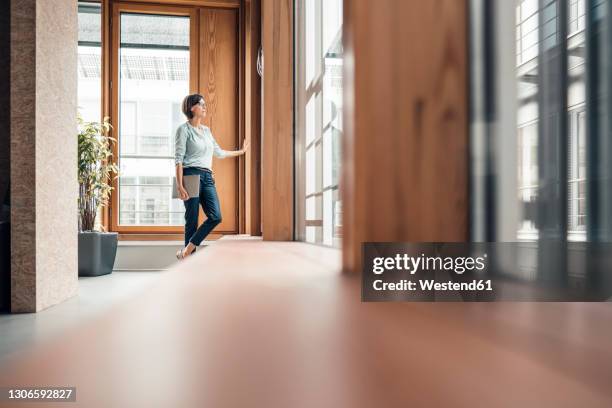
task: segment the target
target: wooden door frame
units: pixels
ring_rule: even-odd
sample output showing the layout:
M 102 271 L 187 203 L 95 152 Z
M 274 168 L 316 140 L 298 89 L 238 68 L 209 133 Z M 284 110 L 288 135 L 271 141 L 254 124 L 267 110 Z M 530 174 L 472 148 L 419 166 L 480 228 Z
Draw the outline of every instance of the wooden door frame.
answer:
M 241 142 L 244 138 L 244 115 L 243 102 L 244 88 L 242 78 L 243 68 L 241 46 L 242 41 L 241 14 L 239 9 L 235 16 L 237 22 L 235 33 L 236 37 L 235 62 L 235 78 L 238 89 L 235 106 L 237 117 L 236 127 L 237 133 L 234 147 L 229 148 L 235 150 L 240 149 Z M 235 203 L 237 214 L 232 214 L 235 218 L 235 230 L 227 231 L 216 229 L 215 232 L 222 234 L 238 234 L 244 231 L 244 187 L 240 184 L 244 179 L 244 157 L 240 156 L 235 159 L 230 159 L 238 161 L 234 163 L 236 171 L 235 184 L 236 188 Z M 204 23 L 204 17 L 206 13 L 213 13 L 220 10 L 233 11 L 236 9 L 221 8 L 217 7 L 199 7 L 197 10 L 199 17 L 198 36 L 198 44 L 204 44 L 205 33 L 202 30 Z M 200 82 L 197 91 L 209 99 L 211 93 L 203 89 L 207 84 L 202 82 L 206 72 L 204 61 L 204 53 L 200 53 L 198 64 L 199 69 L 197 73 Z M 199 216 L 199 223 L 204 222 L 204 213 L 200 207 Z M 210 98 L 207 102 L 210 111 L 212 102 Z M 227 218 L 222 209 L 223 217 Z M 223 143 L 222 148 L 228 147 Z M 213 128 L 213 134 L 217 133 Z
M 244 113 L 244 134 L 246 139 L 250 141 L 250 149 L 245 157 L 245 182 L 240 185 L 244 187 L 244 200 L 245 204 L 244 219 L 244 233 L 257 236 L 261 236 L 261 213 L 260 209 L 261 197 L 261 106 L 261 86 L 262 82 L 257 69 L 258 54 L 261 43 L 261 0 L 244 0 L 241 12 L 241 24 L 242 30 L 241 43 L 243 47 L 241 52 L 243 67 L 242 72 L 244 84 L 243 105 Z
M 118 22 L 119 11 L 141 12 L 147 14 L 169 14 L 190 16 L 193 23 L 190 26 L 190 43 L 200 35 L 199 18 L 202 6 L 213 8 L 238 8 L 237 58 L 238 70 L 238 123 L 239 141 L 244 140 L 246 127 L 249 126 L 249 137 L 252 146 L 259 147 L 260 143 L 259 118 L 251 118 L 249 124 L 245 124 L 245 111 L 248 109 L 256 112 L 260 111 L 260 101 L 254 98 L 246 101 L 245 42 L 246 34 L 245 30 L 244 5 L 245 0 L 222 0 L 218 1 L 196 0 L 177 1 L 167 0 L 150 1 L 146 0 L 130 0 L 122 1 L 102 0 L 102 108 L 102 117 L 110 117 L 112 126 L 116 129 L 118 125 L 118 103 L 112 103 L 118 100 L 118 86 L 112 87 L 113 82 L 118 85 L 118 64 L 112 64 L 118 58 L 119 46 L 119 24 L 112 25 L 112 21 Z M 247 160 L 243 157 L 239 157 L 238 170 L 238 233 L 252 233 L 258 236 L 259 228 L 246 225 L 247 201 L 252 220 L 258 221 L 261 208 L 259 195 L 260 173 L 257 167 L 260 163 L 260 152 L 254 149 L 250 151 L 250 162 L 247 169 Z M 148 235 L 152 238 L 165 239 L 172 237 L 182 240 L 183 229 L 172 226 L 118 226 L 118 180 L 113 180 L 114 191 L 111 196 L 110 205 L 102 210 L 102 225 L 104 229 L 119 232 L 122 237 L 131 234 Z M 191 75 L 198 69 L 199 47 L 190 47 L 190 89 L 195 93 L 199 88 L 199 74 Z M 252 94 L 259 95 L 259 83 L 249 83 L 248 86 L 257 90 Z M 113 157 L 118 158 L 118 145 L 113 146 Z M 259 24 L 254 24 L 250 29 L 259 30 Z M 252 70 L 256 69 L 252 63 Z
M 293 29 L 294 3 L 281 0 L 264 0 L 261 9 L 261 40 L 264 52 L 263 91 L 264 95 L 263 110 L 263 125 L 265 137 L 262 152 L 262 178 L 266 180 L 261 189 L 261 217 L 264 240 L 279 241 L 294 241 L 294 219 L 295 215 L 294 200 L 294 112 L 294 56 Z

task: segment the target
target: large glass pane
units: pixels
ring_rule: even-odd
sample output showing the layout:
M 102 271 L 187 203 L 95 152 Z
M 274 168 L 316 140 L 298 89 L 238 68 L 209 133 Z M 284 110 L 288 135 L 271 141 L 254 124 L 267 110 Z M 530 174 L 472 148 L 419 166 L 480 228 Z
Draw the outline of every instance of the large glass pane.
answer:
M 568 240 L 575 241 L 586 241 L 586 142 L 587 138 L 586 131 L 586 78 L 585 49 L 586 45 L 585 32 L 585 0 L 568 0 L 568 29 L 567 52 L 568 86 L 567 93 L 568 117 L 568 170 L 567 174 L 568 180 Z
M 602 0 L 471 0 L 471 102 L 472 204 L 472 239 L 482 241 L 523 241 L 504 259 L 498 260 L 509 275 L 551 284 L 560 289 L 578 290 L 588 287 L 599 293 L 607 283 L 606 260 L 600 244 L 612 242 L 612 154 L 610 94 L 611 89 L 610 2 Z M 516 15 L 516 21 L 509 21 L 507 15 Z
M 174 166 L 174 159 L 166 159 L 122 158 L 120 168 L 121 172 L 119 193 L 120 199 L 120 218 L 123 225 L 180 225 L 184 218 L 184 205 L 179 199 L 172 199 L 172 190 Z
M 94 3 L 78 2 L 78 9 L 78 106 L 79 112 L 85 121 L 99 121 L 101 114 L 101 11 L 100 4 Z
M 529 240 L 535 245 L 552 242 L 565 245 L 566 241 L 607 240 L 611 230 L 608 226 L 611 197 L 609 185 L 611 146 L 609 135 L 610 117 L 608 112 L 610 51 L 607 2 L 600 0 L 517 0 L 510 2 L 499 0 L 472 0 L 473 21 L 479 21 L 483 28 L 471 38 L 474 51 L 471 62 L 482 74 L 472 76 L 473 81 L 481 86 L 471 93 L 481 105 L 474 105 L 472 135 L 483 135 L 480 154 L 488 173 L 475 184 L 487 192 L 478 203 L 489 207 L 480 212 L 482 224 L 492 226 L 486 240 Z M 507 199 L 508 192 L 518 192 L 518 203 Z M 511 12 L 517 17 L 511 25 L 506 17 Z M 540 258 L 545 261 L 548 254 L 544 248 Z
M 473 240 L 485 241 L 522 241 L 498 259 L 504 274 L 517 279 L 512 285 L 514 290 L 524 281 L 537 284 L 528 289 L 539 292 L 548 286 L 558 293 L 572 293 L 571 299 L 580 299 L 583 292 L 591 299 L 610 288 L 608 246 L 612 239 L 612 123 L 610 66 L 612 62 L 610 0 L 470 0 L 471 134 L 471 195 Z M 526 44 L 528 32 L 536 32 L 535 43 Z M 525 50 L 535 45 L 536 55 L 526 55 Z M 535 28 L 527 20 L 537 15 Z M 509 14 L 516 14 L 516 21 L 508 21 Z
M 338 192 L 341 153 L 340 148 L 343 128 L 342 123 L 342 81 L 343 61 L 342 38 L 342 0 L 296 0 L 298 38 L 296 50 L 296 94 L 297 152 L 298 158 L 297 185 L 298 236 L 308 242 L 336 246 L 340 245 L 342 208 Z
M 121 176 L 119 183 L 119 225 L 142 225 L 153 226 L 182 225 L 184 208 L 180 200 L 170 198 L 174 173 L 174 131 L 183 120 L 180 110 L 181 99 L 189 92 L 189 17 L 175 16 L 121 13 L 119 63 L 120 77 L 119 100 L 119 144 Z
M 586 169 L 585 60 L 585 0 L 520 0 L 516 2 L 517 84 L 517 157 L 519 202 L 517 239 L 538 239 L 537 207 L 540 200 L 540 224 L 545 219 L 544 206 L 550 211 L 556 206 L 541 203 L 558 195 L 561 200 L 567 193 L 567 226 L 562 226 L 555 220 L 560 231 L 567 229 L 567 239 L 576 241 L 586 239 L 585 229 L 586 211 L 585 195 Z M 555 182 L 566 178 L 558 172 L 567 172 L 567 192 L 554 186 Z M 561 215 L 565 210 L 562 205 L 558 205 L 558 211 Z M 567 122 L 563 122 L 563 112 L 567 112 Z M 560 18 L 565 15 L 566 28 Z M 547 224 L 549 232 L 553 224 Z M 565 41 L 560 34 L 566 34 Z M 544 160 L 539 166 L 538 160 Z
M 77 95 L 78 112 L 86 122 L 100 121 L 102 104 L 101 91 L 101 67 L 101 8 L 100 3 L 78 2 L 78 31 L 77 68 L 78 72 Z M 95 228 L 99 230 L 102 220 L 100 208 L 96 217 Z
M 313 81 L 317 72 L 318 58 L 318 51 L 320 51 L 320 46 L 318 43 L 319 33 L 317 29 L 317 22 L 318 6 L 319 0 L 304 0 L 305 20 L 304 41 L 305 55 L 304 59 L 305 63 L 303 67 L 305 71 L 305 82 L 304 86 L 308 87 Z
M 537 123 L 525 125 L 519 124 L 518 133 L 518 186 L 520 209 L 519 214 L 520 214 L 517 238 L 523 240 L 537 238 L 536 215 L 536 211 L 538 184 L 538 167 L 537 144 Z
M 324 140 L 323 149 L 323 157 L 324 175 L 323 186 L 326 190 L 323 199 L 323 244 L 328 245 L 339 245 L 340 233 L 337 222 L 341 212 L 341 205 L 338 189 L 341 153 L 340 148 L 343 129 L 342 122 L 343 96 L 343 75 L 342 20 L 342 0 L 330 0 L 325 2 L 325 7 L 323 11 L 323 64 L 324 68 L 323 83 L 323 136 Z

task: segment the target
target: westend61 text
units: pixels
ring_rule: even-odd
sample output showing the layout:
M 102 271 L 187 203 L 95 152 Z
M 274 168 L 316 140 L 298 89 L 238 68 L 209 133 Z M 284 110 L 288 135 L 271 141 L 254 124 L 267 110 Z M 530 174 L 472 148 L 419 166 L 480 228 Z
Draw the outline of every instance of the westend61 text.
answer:
M 410 280 L 401 280 L 397 282 L 384 282 L 381 280 L 375 280 L 373 283 L 374 290 L 379 291 L 393 290 L 400 291 L 417 291 L 415 290 L 429 291 L 433 290 L 440 291 L 493 291 L 491 280 L 473 280 L 469 282 L 455 282 L 451 281 L 443 282 L 437 282 L 433 279 L 428 280 L 423 279 L 418 281 L 418 283 Z

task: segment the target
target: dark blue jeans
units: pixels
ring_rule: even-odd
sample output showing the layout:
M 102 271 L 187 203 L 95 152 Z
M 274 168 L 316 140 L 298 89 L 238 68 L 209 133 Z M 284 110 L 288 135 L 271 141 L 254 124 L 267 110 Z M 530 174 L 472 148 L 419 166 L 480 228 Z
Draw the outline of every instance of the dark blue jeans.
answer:
M 220 206 L 213 176 L 211 172 L 196 168 L 183 168 L 183 175 L 200 175 L 200 184 L 199 197 L 194 197 L 184 201 L 185 209 L 185 247 L 191 241 L 197 248 L 206 237 L 222 220 Z M 207 217 L 206 221 L 198 227 L 198 221 L 199 205 L 201 205 L 204 212 Z

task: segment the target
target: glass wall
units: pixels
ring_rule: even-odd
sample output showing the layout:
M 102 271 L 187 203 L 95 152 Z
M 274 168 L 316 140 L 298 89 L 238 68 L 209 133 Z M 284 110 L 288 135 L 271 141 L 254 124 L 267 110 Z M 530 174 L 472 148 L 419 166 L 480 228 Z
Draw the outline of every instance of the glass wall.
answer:
M 99 3 L 78 2 L 78 108 L 79 112 L 85 121 L 99 121 L 101 118 L 101 62 L 101 8 Z
M 605 266 L 609 264 L 609 244 L 612 240 L 612 109 L 612 93 L 612 44 L 609 40 L 612 29 L 610 2 L 601 0 L 470 0 L 471 126 L 471 229 L 473 241 L 520 242 L 499 262 L 504 271 L 519 280 L 527 277 L 554 284 L 561 288 L 604 288 L 612 282 Z
M 571 241 L 587 241 L 590 199 L 587 175 L 589 164 L 596 166 L 588 154 L 593 139 L 587 134 L 591 121 L 604 119 L 594 105 L 590 116 L 587 112 L 588 86 L 587 30 L 594 32 L 595 23 L 604 13 L 601 0 L 523 0 L 503 1 L 471 0 L 472 22 L 471 58 L 472 70 L 472 160 L 481 162 L 473 165 L 473 192 L 477 194 L 473 211 L 473 237 L 479 240 L 536 241 L 542 238 Z M 516 191 L 515 199 L 511 198 L 511 191 Z M 595 57 L 590 65 L 598 65 Z
M 567 71 L 562 76 L 566 85 L 553 102 L 560 102 L 566 98 L 564 110 L 567 114 L 566 123 L 562 126 L 566 128 L 567 203 L 567 239 L 572 240 L 585 240 L 586 207 L 585 202 L 585 165 L 586 157 L 585 114 L 585 0 L 569 0 L 566 5 L 556 1 L 547 1 L 539 4 L 537 0 L 520 0 L 516 6 L 517 45 L 518 101 L 518 156 L 526 160 L 519 161 L 518 173 L 528 177 L 519 177 L 520 198 L 524 209 L 520 223 L 518 238 L 537 238 L 537 229 L 533 221 L 532 211 L 526 210 L 536 202 L 536 192 L 539 188 L 537 160 L 538 110 L 538 60 L 543 64 L 557 62 Z M 562 89 L 551 89 L 549 94 L 557 94 Z M 558 37 L 561 33 L 568 38 L 562 42 Z M 565 49 L 562 54 L 558 49 L 561 44 Z M 539 72 L 545 76 L 548 71 L 543 69 Z M 566 26 L 560 20 L 562 12 Z M 557 61 L 564 57 L 565 61 Z M 561 82 L 557 86 L 563 86 Z
M 471 232 L 473 241 L 516 242 L 497 259 L 499 270 L 517 280 L 535 281 L 562 290 L 607 290 L 612 284 L 607 268 L 612 238 L 612 112 L 610 102 L 612 94 L 612 44 L 609 40 L 612 26 L 609 2 L 596 0 L 470 0 L 471 121 L 470 125 L 471 173 Z
M 119 181 L 119 224 L 126 226 L 179 226 L 183 224 L 184 205 L 179 199 L 172 199 L 172 182 L 174 174 L 174 130 L 184 121 L 180 106 L 183 96 L 189 94 L 189 17 L 147 14 L 121 13 L 119 61 L 120 82 L 119 87 L 119 162 L 121 174 Z
M 97 122 L 101 120 L 102 106 L 102 87 L 101 78 L 102 64 L 101 57 L 102 51 L 101 44 L 102 32 L 101 7 L 100 3 L 78 1 L 78 37 L 77 60 L 78 81 L 77 86 L 77 100 L 78 112 L 85 122 Z M 101 209 L 99 207 L 95 222 L 95 229 L 101 229 Z
M 296 228 L 298 239 L 308 242 L 332 246 L 339 246 L 342 232 L 342 205 L 338 189 L 341 163 L 342 117 L 342 71 L 343 67 L 342 44 L 342 0 L 296 0 L 295 8 L 296 12 L 295 88 L 296 146 L 296 219 Z

